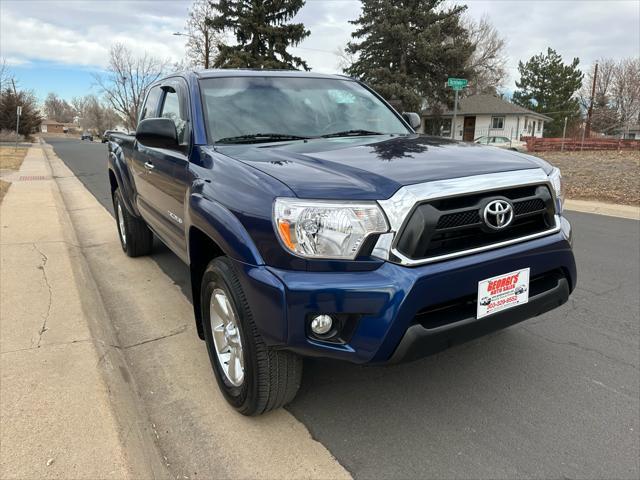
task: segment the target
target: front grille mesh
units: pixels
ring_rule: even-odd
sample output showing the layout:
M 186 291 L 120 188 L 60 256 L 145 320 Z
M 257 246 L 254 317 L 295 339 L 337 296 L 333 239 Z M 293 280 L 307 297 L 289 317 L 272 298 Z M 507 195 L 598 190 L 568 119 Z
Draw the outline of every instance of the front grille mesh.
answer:
M 514 209 L 515 215 L 521 215 L 541 211 L 545 209 L 545 204 L 543 200 L 539 198 L 528 200 L 514 203 Z
M 479 212 L 475 210 L 471 210 L 443 215 L 439 218 L 436 229 L 442 229 L 453 228 L 465 225 L 479 224 L 481 220 Z

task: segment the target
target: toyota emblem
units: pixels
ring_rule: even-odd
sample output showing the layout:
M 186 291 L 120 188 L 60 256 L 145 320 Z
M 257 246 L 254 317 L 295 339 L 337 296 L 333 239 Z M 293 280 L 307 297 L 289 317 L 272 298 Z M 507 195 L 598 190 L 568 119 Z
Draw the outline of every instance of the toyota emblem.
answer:
M 505 228 L 512 222 L 514 215 L 513 207 L 509 201 L 497 199 L 488 203 L 485 207 L 483 213 L 484 222 L 490 229 L 499 230 Z

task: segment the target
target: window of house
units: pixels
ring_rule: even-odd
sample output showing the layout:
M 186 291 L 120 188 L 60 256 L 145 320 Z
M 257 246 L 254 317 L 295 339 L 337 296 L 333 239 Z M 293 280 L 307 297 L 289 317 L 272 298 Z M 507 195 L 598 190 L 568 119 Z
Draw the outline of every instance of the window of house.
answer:
M 538 121 L 537 130 L 539 132 L 541 132 L 542 127 L 542 123 L 544 123 L 540 121 L 539 123 Z
M 504 127 L 504 117 L 492 117 L 491 120 L 491 128 L 494 129 L 503 129 Z

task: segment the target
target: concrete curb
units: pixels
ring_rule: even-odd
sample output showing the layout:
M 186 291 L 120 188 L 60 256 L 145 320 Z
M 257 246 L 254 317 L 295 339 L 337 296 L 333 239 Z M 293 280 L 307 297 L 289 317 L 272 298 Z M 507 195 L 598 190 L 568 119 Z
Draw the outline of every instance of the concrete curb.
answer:
M 99 199 L 74 174 L 68 163 L 52 156 L 52 161 L 62 195 L 93 279 L 98 286 L 104 307 L 122 346 L 121 352 L 135 381 L 145 418 L 152 422 L 152 440 L 159 450 L 173 478 L 297 479 L 302 478 L 333 479 L 352 478 L 326 447 L 313 438 L 311 432 L 287 410 L 279 409 L 261 417 L 247 418 L 237 413 L 227 404 L 212 374 L 206 347 L 196 336 L 192 305 L 184 290 L 163 269 L 161 255 L 132 259 L 122 253 L 113 218 L 103 205 L 108 193 L 108 179 L 105 171 L 101 181 L 105 183 Z M 171 254 L 171 262 L 178 258 Z
M 69 244 L 76 246 L 79 254 L 73 257 L 72 267 L 76 280 L 77 288 L 82 292 L 81 301 L 93 342 L 100 359 L 97 366 L 108 388 L 110 403 L 119 428 L 119 435 L 134 479 L 159 479 L 170 478 L 169 472 L 162 460 L 162 456 L 153 439 L 152 426 L 143 409 L 136 384 L 105 308 L 103 301 L 79 242 L 70 216 L 68 206 L 61 192 L 59 184 L 61 161 L 47 144 L 41 140 L 42 149 L 56 184 L 55 199 L 60 208 L 65 226 L 65 235 Z
M 614 204 L 602 202 L 584 200 L 566 199 L 564 207 L 568 210 L 573 211 L 610 216 L 629 219 L 640 220 L 640 207 L 628 205 Z

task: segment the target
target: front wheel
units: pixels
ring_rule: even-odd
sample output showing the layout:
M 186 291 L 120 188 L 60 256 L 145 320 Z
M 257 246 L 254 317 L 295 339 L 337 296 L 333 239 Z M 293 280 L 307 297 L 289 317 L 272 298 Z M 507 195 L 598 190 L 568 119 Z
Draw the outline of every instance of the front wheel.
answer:
M 265 344 L 254 323 L 252 311 L 230 260 L 225 257 L 219 257 L 209 263 L 203 276 L 201 292 L 201 310 L 207 348 L 211 364 L 218 384 L 225 398 L 236 410 L 245 415 L 258 415 L 285 405 L 294 398 L 300 385 L 302 370 L 302 361 L 300 357 L 290 352 L 272 349 Z

